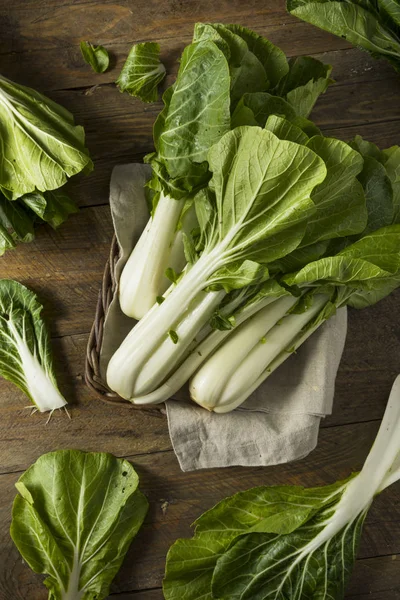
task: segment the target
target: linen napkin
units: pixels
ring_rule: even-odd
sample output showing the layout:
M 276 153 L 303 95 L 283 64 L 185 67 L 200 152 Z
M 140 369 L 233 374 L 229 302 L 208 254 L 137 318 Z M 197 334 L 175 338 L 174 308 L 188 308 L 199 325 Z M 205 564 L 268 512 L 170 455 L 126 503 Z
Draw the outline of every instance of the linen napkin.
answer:
M 172 444 L 182 470 L 187 471 L 205 468 L 239 465 L 246 466 L 263 466 L 287 462 L 302 458 L 316 447 L 320 420 L 332 410 L 335 380 L 346 337 L 347 321 L 347 309 L 340 309 L 337 314 L 312 335 L 297 353 L 293 355 L 256 390 L 241 407 L 228 414 L 211 413 L 189 401 L 188 387 L 184 388 L 166 403 L 169 431 Z M 115 167 L 112 174 L 110 190 L 110 204 L 113 222 L 121 253 L 116 268 L 117 280 L 149 217 L 144 192 L 144 185 L 150 175 L 150 166 L 142 164 L 128 164 Z M 100 361 L 101 377 L 105 379 L 108 362 L 136 321 L 122 314 L 116 294 L 106 315 Z

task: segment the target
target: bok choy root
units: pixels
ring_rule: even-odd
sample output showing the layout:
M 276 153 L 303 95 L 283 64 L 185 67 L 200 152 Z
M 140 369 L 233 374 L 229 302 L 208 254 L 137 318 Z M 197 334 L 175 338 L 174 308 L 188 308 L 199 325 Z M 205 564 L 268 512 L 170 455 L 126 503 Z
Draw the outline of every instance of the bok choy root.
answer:
M 58 389 L 53 368 L 49 337 L 41 313 L 43 308 L 34 293 L 16 281 L 1 279 L 0 284 L 0 375 L 18 386 L 30 399 L 36 409 L 41 412 L 52 411 L 65 407 L 67 403 Z
M 205 598 L 220 600 L 264 600 L 277 599 L 306 600 L 313 598 L 342 600 L 356 558 L 364 520 L 375 497 L 386 488 L 400 479 L 400 376 L 393 387 L 382 423 L 374 443 L 361 471 L 347 479 L 326 487 L 310 488 L 283 486 L 264 486 L 244 491 L 224 500 L 195 521 L 195 533 L 192 539 L 181 539 L 174 543 L 168 553 L 163 587 L 165 600 L 198 600 Z
M 288 62 L 283 52 L 266 39 L 245 28 L 236 25 L 200 24 L 195 25 L 193 41 L 183 52 L 176 81 L 163 95 L 164 107 L 154 126 L 154 139 L 155 151 L 144 159 L 153 167 L 153 175 L 149 185 L 152 207 L 150 220 L 121 274 L 119 289 L 120 304 L 124 313 L 137 319 L 142 318 L 171 284 L 165 274 L 169 267 L 179 272 L 185 266 L 184 241 L 188 233 L 183 216 L 192 202 L 196 203 L 196 193 L 207 185 L 210 178 L 207 162 L 208 151 L 229 130 L 239 125 L 264 125 L 269 115 L 275 113 L 282 114 L 295 121 L 298 127 L 310 125 L 306 119 L 320 94 L 324 92 L 330 83 L 330 67 L 314 59 L 304 57 Z

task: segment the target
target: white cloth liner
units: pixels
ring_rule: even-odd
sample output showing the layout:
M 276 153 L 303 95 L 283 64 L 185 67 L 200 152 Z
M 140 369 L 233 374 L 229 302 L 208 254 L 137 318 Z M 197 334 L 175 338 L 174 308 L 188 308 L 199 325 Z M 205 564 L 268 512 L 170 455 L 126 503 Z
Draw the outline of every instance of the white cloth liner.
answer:
M 334 393 L 334 384 L 345 341 L 347 326 L 347 309 L 340 309 L 337 314 L 312 335 L 296 354 L 291 356 L 276 372 L 261 385 L 239 409 L 227 414 L 210 413 L 193 403 L 182 401 L 190 399 L 187 386 L 166 403 L 169 431 L 173 447 L 182 470 L 187 471 L 205 468 L 239 465 L 246 466 L 263 466 L 288 462 L 302 458 L 314 449 L 317 443 L 320 419 L 331 412 Z M 129 164 L 115 167 L 112 174 L 110 190 L 110 204 L 113 222 L 121 253 L 116 269 L 117 280 L 149 217 L 144 192 L 144 185 L 150 174 L 150 166 L 141 164 Z M 123 314 L 116 293 L 105 320 L 103 342 L 100 358 L 101 375 L 104 379 L 109 360 L 135 322 Z

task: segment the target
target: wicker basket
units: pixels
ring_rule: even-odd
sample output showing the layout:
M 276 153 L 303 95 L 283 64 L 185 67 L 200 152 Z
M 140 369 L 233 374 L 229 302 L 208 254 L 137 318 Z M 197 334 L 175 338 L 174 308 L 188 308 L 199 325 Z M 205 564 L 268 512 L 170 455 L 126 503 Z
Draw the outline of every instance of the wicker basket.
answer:
M 163 413 L 164 404 L 156 405 L 147 405 L 135 406 L 130 402 L 120 397 L 116 392 L 112 391 L 102 379 L 100 375 L 100 352 L 103 338 L 105 317 L 112 301 L 116 290 L 117 284 L 115 277 L 115 270 L 116 264 L 119 258 L 119 247 L 115 234 L 111 243 L 110 254 L 105 266 L 102 283 L 98 298 L 95 316 L 88 341 L 85 365 L 85 381 L 90 390 L 97 398 L 106 403 L 132 409 L 140 409 L 154 412 L 159 415 L 161 410 Z

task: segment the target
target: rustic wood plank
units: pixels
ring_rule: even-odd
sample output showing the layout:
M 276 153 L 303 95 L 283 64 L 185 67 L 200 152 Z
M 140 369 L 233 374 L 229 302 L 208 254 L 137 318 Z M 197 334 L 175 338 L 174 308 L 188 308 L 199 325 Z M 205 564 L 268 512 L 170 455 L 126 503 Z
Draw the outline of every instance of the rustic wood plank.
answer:
M 219 469 L 188 473 L 182 473 L 172 452 L 161 452 L 148 456 L 129 456 L 141 477 L 141 488 L 150 500 L 150 510 L 144 526 L 136 539 L 112 588 L 115 593 L 156 588 L 161 584 L 166 554 L 169 547 L 177 538 L 191 536 L 190 523 L 204 511 L 226 496 L 253 486 L 266 484 L 270 485 L 279 484 L 320 485 L 344 478 L 352 471 L 360 468 L 376 434 L 378 423 L 369 424 L 341 426 L 323 430 L 318 448 L 309 458 L 300 462 L 269 468 L 233 468 L 225 469 L 222 477 Z M 8 531 L 12 500 L 15 494 L 13 486 L 19 474 L 0 475 L 0 495 L 3 501 L 0 510 L 0 564 L 4 566 L 0 578 L 0 597 L 21 599 L 29 597 L 29 590 L 35 590 L 36 576 L 23 564 L 9 537 Z M 364 558 L 400 553 L 400 485 L 394 485 L 377 498 L 366 521 L 359 557 Z M 97 437 L 97 450 L 103 450 L 106 437 L 103 432 L 101 437 Z M 84 439 L 89 440 L 91 432 L 87 429 Z M 65 447 L 61 438 L 56 447 Z
M 345 600 L 388 600 L 388 593 L 393 600 L 400 598 L 400 555 L 396 555 L 366 559 L 357 560 L 354 570 L 347 592 L 345 596 Z M 162 588 L 159 589 L 135 592 L 116 594 L 110 595 L 110 600 L 163 600 Z
M 123 154 L 144 154 L 153 150 L 152 126 L 162 106 L 161 102 L 148 105 L 125 94 L 120 93 L 114 85 L 96 86 L 89 90 L 72 90 L 50 93 L 52 98 L 70 110 L 75 116 L 77 121 L 85 126 L 88 147 L 96 164 L 97 160 L 105 157 Z M 397 140 L 400 136 L 400 123 L 398 111 L 398 98 L 400 91 L 400 78 L 382 80 L 377 87 L 377 80 L 365 81 L 362 86 L 358 81 L 352 82 L 351 76 L 344 85 L 332 85 L 318 101 L 312 116 L 315 122 L 325 129 L 337 129 L 353 126 L 361 127 L 372 122 L 377 123 L 398 120 L 391 126 L 395 128 L 393 135 Z M 94 181 L 97 174 L 96 170 L 89 180 Z
M 218 3 L 206 0 L 200 4 L 195 0 L 164 2 L 161 11 L 158 0 L 127 0 L 117 3 L 108 0 L 101 2 L 54 2 L 49 6 L 38 1 L 17 3 L 11 11 L 9 7 L 0 8 L 0 49 L 3 74 L 45 90 L 62 89 L 69 87 L 85 86 L 114 81 L 132 44 L 139 41 L 150 40 L 165 42 L 178 39 L 181 45 L 190 42 L 193 32 L 193 26 L 196 21 L 215 22 L 235 22 L 254 29 L 266 36 L 279 45 L 291 56 L 298 54 L 307 54 L 350 47 L 347 42 L 302 22 L 288 14 L 285 9 L 285 2 L 254 0 L 244 3 L 239 0 L 224 0 Z M 105 45 L 112 55 L 115 68 L 102 75 L 95 74 L 83 61 L 79 49 L 79 43 L 83 38 Z M 163 57 L 169 65 L 168 55 L 163 52 Z
M 391 556 L 380 557 L 362 560 L 357 561 L 352 578 L 349 585 L 346 596 L 346 600 L 383 600 L 391 599 L 396 600 L 400 597 L 400 556 L 395 554 Z
M 89 332 L 92 323 L 104 266 L 108 256 L 113 230 L 108 206 L 82 210 L 77 214 L 72 215 L 66 223 L 56 231 L 46 226 L 37 227 L 37 236 L 35 241 L 28 245 L 21 244 L 0 260 L 0 278 L 15 278 L 35 290 L 46 305 L 46 315 L 50 323 L 52 335 L 57 336 Z

